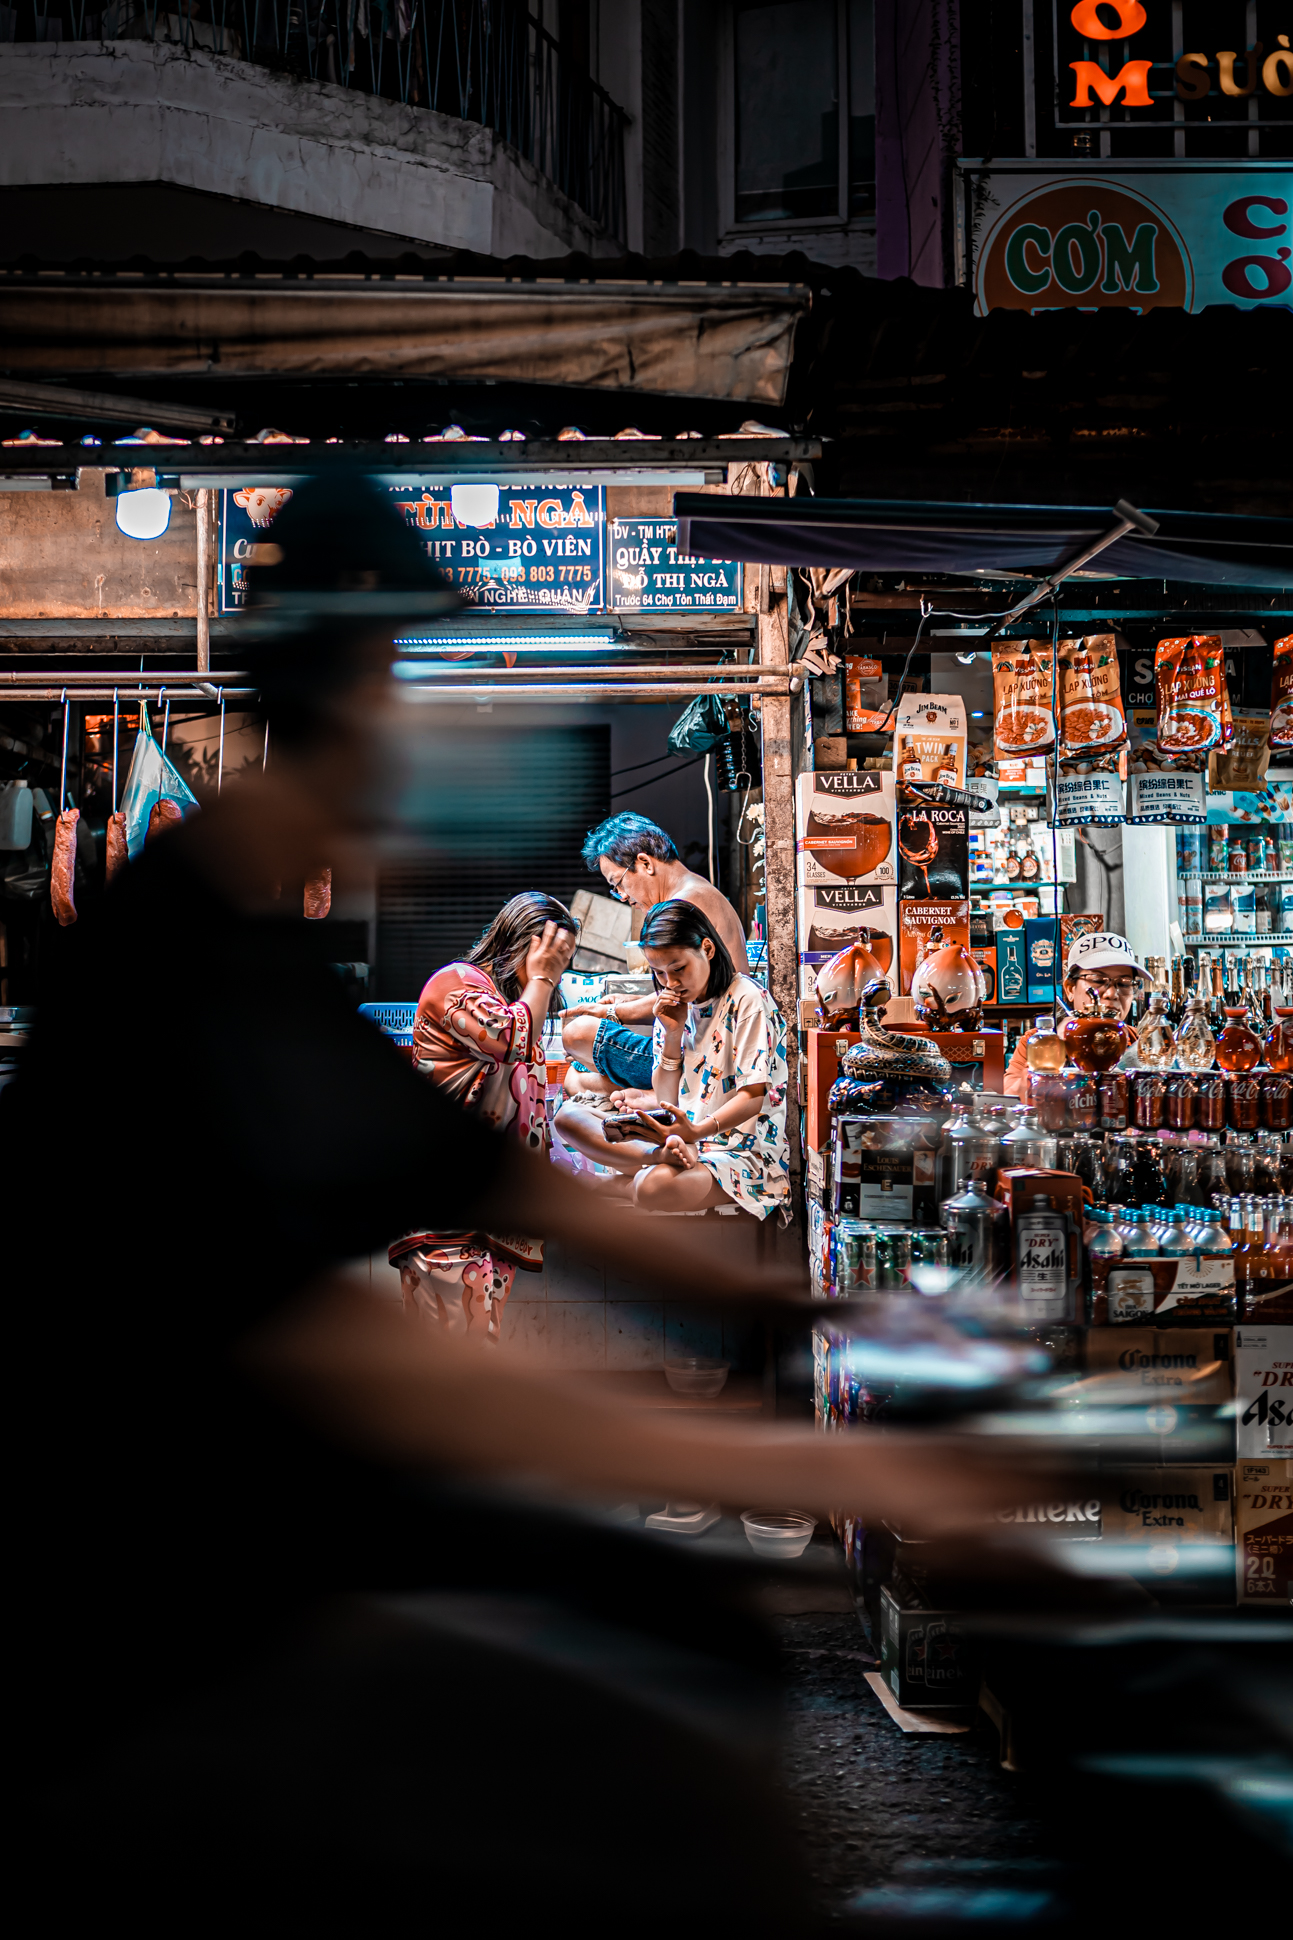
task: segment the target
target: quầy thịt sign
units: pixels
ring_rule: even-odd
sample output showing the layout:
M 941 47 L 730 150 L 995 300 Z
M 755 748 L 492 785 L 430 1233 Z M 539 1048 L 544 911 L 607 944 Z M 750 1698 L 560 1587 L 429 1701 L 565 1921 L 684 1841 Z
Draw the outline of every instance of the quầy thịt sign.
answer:
M 719 611 L 739 610 L 742 602 L 742 569 L 740 563 L 695 558 L 677 551 L 677 520 L 670 518 L 617 518 L 610 521 L 609 546 L 610 605 L 615 609 Z

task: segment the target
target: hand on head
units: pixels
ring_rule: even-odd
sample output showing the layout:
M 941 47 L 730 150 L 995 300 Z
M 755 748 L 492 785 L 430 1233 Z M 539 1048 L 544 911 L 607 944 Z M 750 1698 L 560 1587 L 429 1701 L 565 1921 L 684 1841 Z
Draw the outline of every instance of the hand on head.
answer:
M 558 925 L 555 921 L 547 921 L 541 933 L 531 936 L 518 977 L 523 986 L 533 978 L 547 978 L 555 985 L 569 965 L 577 944 L 577 938 L 574 932 Z

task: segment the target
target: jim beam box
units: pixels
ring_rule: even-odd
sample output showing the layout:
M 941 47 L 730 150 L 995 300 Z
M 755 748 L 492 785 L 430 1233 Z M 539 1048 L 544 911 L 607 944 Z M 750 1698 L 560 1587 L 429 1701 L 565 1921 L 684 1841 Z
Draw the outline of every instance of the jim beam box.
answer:
M 899 784 L 918 787 L 939 782 L 956 788 L 965 786 L 967 741 L 965 703 L 959 695 L 904 693 L 899 700 L 894 725 L 894 774 Z
M 895 807 L 894 777 L 886 772 L 844 770 L 800 774 L 796 783 L 797 881 L 801 887 L 865 884 L 893 888 L 898 880 L 894 835 Z
M 1088 1385 L 1087 1397 L 1094 1406 L 1101 1405 L 1101 1391 L 1108 1390 L 1108 1406 L 1119 1411 L 1128 1433 L 1151 1443 L 1159 1463 L 1235 1460 L 1233 1330 L 1226 1328 L 1092 1327 L 1086 1337 L 1087 1377 L 1106 1377 Z
M 1293 1601 L 1293 1459 L 1241 1462 L 1237 1465 L 1235 1503 L 1237 1601 L 1242 1605 L 1286 1605 Z
M 798 889 L 796 901 L 799 963 L 820 967 L 853 942 L 864 942 L 877 964 L 876 974 L 896 978 L 897 950 L 897 900 L 893 890 L 871 885 L 834 882 Z
M 896 831 L 899 868 L 899 897 L 914 900 L 966 897 L 968 890 L 968 817 L 966 809 L 915 798 L 899 784 Z
M 1237 1318 L 1237 1290 L 1233 1257 L 1195 1254 L 1179 1258 L 1117 1259 L 1091 1258 L 1089 1264 L 1091 1284 L 1087 1315 L 1090 1325 L 1195 1327 L 1204 1322 L 1228 1324 Z
M 928 1607 L 917 1591 L 901 1579 L 880 1589 L 881 1674 L 901 1707 L 920 1709 L 964 1707 L 978 1703 L 979 1666 L 958 1612 Z
M 898 934 L 901 994 L 908 995 L 915 971 L 926 958 L 951 945 L 959 944 L 968 951 L 970 938 L 969 902 L 965 900 L 900 902 L 898 906 Z
M 1235 1330 L 1235 1372 L 1237 1411 L 1237 1455 L 1240 1460 L 1293 1457 L 1293 1326 L 1253 1327 L 1244 1324 Z
M 1103 1476 L 1103 1539 L 1110 1568 L 1132 1574 L 1154 1593 L 1174 1592 L 1191 1600 L 1222 1601 L 1229 1597 L 1234 1537 L 1234 1467 L 1153 1466 L 1124 1468 Z

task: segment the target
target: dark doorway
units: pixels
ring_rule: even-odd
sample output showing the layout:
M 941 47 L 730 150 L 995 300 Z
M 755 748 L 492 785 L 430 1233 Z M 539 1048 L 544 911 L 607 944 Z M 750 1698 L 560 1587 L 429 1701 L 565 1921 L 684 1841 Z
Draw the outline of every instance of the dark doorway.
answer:
M 378 892 L 376 999 L 389 1002 L 415 1001 L 428 977 L 440 966 L 464 955 L 493 916 L 515 893 L 535 887 L 568 902 L 578 888 L 590 886 L 579 852 L 586 833 L 609 812 L 611 730 L 607 724 L 582 727 L 510 728 L 467 736 L 456 750 L 451 743 L 438 749 L 435 775 L 413 786 L 407 820 L 425 845 L 382 869 Z

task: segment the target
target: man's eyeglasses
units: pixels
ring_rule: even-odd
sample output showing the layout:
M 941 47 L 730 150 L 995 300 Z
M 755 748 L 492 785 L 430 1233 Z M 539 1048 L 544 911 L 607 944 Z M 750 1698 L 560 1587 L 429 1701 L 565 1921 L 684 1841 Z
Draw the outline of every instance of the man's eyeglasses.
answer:
M 1137 987 L 1137 979 L 1123 977 L 1107 979 L 1094 975 L 1084 975 L 1079 978 L 1089 989 L 1099 992 L 1112 992 L 1121 997 L 1130 997 L 1134 995 Z
M 624 895 L 620 886 L 627 875 L 632 872 L 629 867 L 622 869 L 618 877 L 613 882 L 608 876 L 607 881 L 611 896 L 618 900 L 627 902 L 628 899 Z

